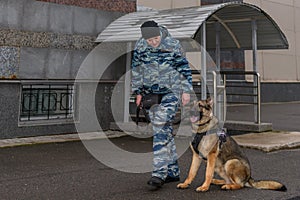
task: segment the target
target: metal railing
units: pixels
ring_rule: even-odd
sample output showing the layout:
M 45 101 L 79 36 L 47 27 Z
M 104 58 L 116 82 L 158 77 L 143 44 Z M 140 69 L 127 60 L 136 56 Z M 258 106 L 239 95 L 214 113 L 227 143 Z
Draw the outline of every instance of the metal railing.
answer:
M 220 123 L 224 123 L 226 118 L 226 81 L 222 78 L 220 73 L 216 71 L 211 71 L 207 72 L 207 96 L 213 96 L 213 109 L 214 115 L 218 118 Z M 198 99 L 201 99 L 201 89 L 197 89 L 197 87 L 201 88 L 201 80 L 197 81 L 193 80 L 193 86 Z M 196 70 L 192 70 L 192 74 L 195 75 L 201 75 L 201 72 Z
M 231 104 L 235 105 L 239 104 L 248 105 L 253 105 L 254 107 L 254 122 L 257 124 L 261 124 L 261 84 L 260 86 L 261 79 L 260 74 L 256 72 L 252 71 L 222 71 L 221 73 L 223 77 L 224 82 L 226 82 L 227 100 L 227 104 Z M 229 76 L 239 76 L 239 79 L 228 79 Z M 252 76 L 253 78 L 248 81 L 247 82 L 246 76 Z
M 48 120 L 51 119 L 68 119 L 73 117 L 74 113 L 74 86 L 69 84 L 65 85 L 63 84 L 59 85 L 43 84 L 22 84 L 21 98 L 21 102 L 20 121 Z

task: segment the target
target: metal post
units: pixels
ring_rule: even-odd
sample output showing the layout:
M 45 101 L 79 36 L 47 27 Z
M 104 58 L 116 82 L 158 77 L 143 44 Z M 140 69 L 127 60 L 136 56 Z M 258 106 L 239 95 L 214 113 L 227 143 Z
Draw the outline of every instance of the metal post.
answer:
M 253 57 L 253 71 L 257 73 L 258 73 L 257 60 L 257 22 L 254 18 L 251 22 L 252 28 L 252 39 Z M 258 86 L 259 86 L 258 82 L 259 82 L 258 76 L 254 76 L 253 85 L 254 83 L 254 92 L 257 96 L 255 97 L 258 97 L 254 99 L 254 111 L 255 123 L 260 124 L 260 115 L 259 106 L 260 102 L 259 95 L 259 91 Z
M 202 76 L 201 83 L 201 99 L 203 100 L 207 99 L 207 80 L 206 71 L 207 67 L 206 54 L 206 22 L 203 22 L 202 26 L 201 27 L 201 78 Z
M 253 56 L 253 71 L 258 72 L 257 65 L 257 24 L 256 20 L 252 20 L 252 40 Z
M 127 44 L 126 67 L 126 71 L 124 85 L 124 120 L 122 121 L 127 122 L 129 122 L 129 109 L 130 91 L 130 83 L 131 77 L 130 73 L 131 65 L 131 58 L 132 60 L 131 49 L 132 45 L 131 42 L 128 42 Z
M 257 109 L 257 123 L 260 124 L 261 122 L 261 95 L 260 86 L 261 88 L 260 82 L 261 78 L 259 73 L 256 73 L 257 79 L 257 102 L 258 100 L 257 104 L 258 108 Z
M 220 33 L 221 31 L 220 26 L 221 28 L 220 23 L 217 22 L 215 25 L 216 33 L 216 51 L 215 49 L 216 58 L 215 56 L 216 62 L 216 69 L 217 73 L 216 74 L 216 85 L 217 85 L 215 89 L 218 89 L 219 86 L 221 86 L 221 79 L 220 75 L 221 63 L 221 46 Z M 216 102 L 216 115 L 220 122 L 225 120 L 225 117 L 223 120 L 222 117 L 223 117 L 222 112 L 222 106 L 221 104 L 222 100 L 220 91 L 218 91 L 214 97 L 216 99 L 215 104 Z M 226 107 L 225 102 L 223 102 L 223 106 Z
M 217 99 L 218 94 L 217 89 L 217 73 L 214 71 L 212 72 L 213 76 L 213 97 L 214 95 L 213 102 L 213 110 L 215 117 L 216 115 L 219 120 L 220 118 L 218 110 L 218 99 L 217 101 L 218 97 Z
M 224 122 L 225 124 L 227 109 L 227 105 L 226 101 L 227 103 L 226 92 L 226 76 L 224 73 L 223 80 L 223 84 L 224 82 L 223 87 L 224 87 L 223 94 L 223 100 L 224 104 L 223 111 L 223 116 Z
M 221 44 L 220 39 L 220 23 L 217 22 L 215 27 L 216 29 L 216 51 L 215 49 L 216 53 L 215 51 L 216 57 L 216 64 L 217 72 L 220 72 L 221 58 L 221 53 L 220 48 Z

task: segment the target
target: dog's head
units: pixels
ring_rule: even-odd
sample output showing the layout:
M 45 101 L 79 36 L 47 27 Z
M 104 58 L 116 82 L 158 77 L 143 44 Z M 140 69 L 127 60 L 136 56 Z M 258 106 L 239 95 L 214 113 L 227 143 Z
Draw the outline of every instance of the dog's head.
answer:
M 190 120 L 193 126 L 193 130 L 197 132 L 202 131 L 198 129 L 204 129 L 205 124 L 206 125 L 209 124 L 211 120 L 213 117 L 213 99 L 211 98 L 209 98 L 205 100 L 195 101 L 192 106 L 190 110 Z

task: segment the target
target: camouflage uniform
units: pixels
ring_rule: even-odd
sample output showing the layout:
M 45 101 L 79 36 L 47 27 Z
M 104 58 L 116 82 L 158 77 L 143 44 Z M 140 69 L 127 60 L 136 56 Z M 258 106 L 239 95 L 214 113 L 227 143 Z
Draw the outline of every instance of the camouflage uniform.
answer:
M 132 62 L 132 91 L 136 94 L 146 94 L 150 93 L 165 94 L 160 104 L 161 105 L 154 106 L 149 110 L 149 114 L 153 128 L 153 149 L 154 155 L 152 176 L 160 178 L 164 181 L 167 176 L 174 177 L 179 177 L 179 169 L 177 161 L 177 156 L 173 133 L 172 120 L 174 119 L 180 100 L 182 92 L 189 93 L 193 92 L 191 71 L 187 61 L 183 54 L 182 48 L 178 40 L 172 38 L 166 28 L 160 26 L 161 38 L 161 42 L 159 47 L 155 48 L 147 44 L 146 40 L 142 38 L 137 41 L 134 51 Z

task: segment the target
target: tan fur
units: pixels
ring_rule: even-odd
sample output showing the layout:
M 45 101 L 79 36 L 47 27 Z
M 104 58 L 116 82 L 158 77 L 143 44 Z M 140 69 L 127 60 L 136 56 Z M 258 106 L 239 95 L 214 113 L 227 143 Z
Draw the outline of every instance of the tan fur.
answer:
M 229 136 L 227 136 L 227 140 L 220 148 L 219 143 L 220 143 L 216 134 L 204 136 L 197 149 L 207 158 L 207 164 L 204 183 L 195 190 L 199 192 L 203 192 L 208 191 L 211 184 L 221 185 L 221 188 L 225 190 L 233 190 L 240 189 L 246 186 L 261 189 L 266 189 L 282 191 L 286 191 L 286 187 L 282 184 L 275 181 L 254 181 L 251 177 L 250 165 L 247 158 L 241 151 L 237 143 Z M 202 113 L 202 118 L 200 119 L 192 125 L 193 132 L 199 134 L 211 129 L 217 125 L 217 119 L 212 114 L 212 99 L 196 102 L 195 103 L 193 108 Z M 177 185 L 177 188 L 182 189 L 188 188 L 191 183 L 194 179 L 201 164 L 202 158 L 191 148 L 193 153 L 192 162 L 188 176 L 184 182 Z M 214 171 L 222 178 L 221 180 L 213 179 Z

